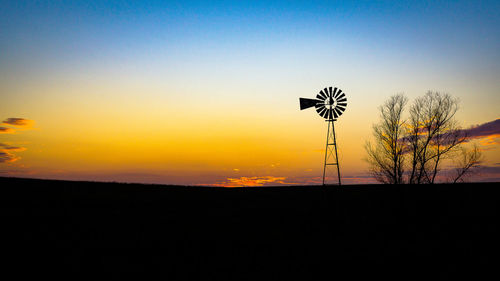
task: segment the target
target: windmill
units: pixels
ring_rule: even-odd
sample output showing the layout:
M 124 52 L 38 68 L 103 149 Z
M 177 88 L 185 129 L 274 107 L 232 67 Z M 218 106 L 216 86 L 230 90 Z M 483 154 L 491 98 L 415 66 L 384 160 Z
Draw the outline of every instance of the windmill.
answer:
M 315 99 L 303 98 L 299 98 L 300 106 L 300 111 L 314 106 L 316 110 L 321 117 L 325 118 L 328 123 L 328 127 L 326 143 L 324 167 L 323 172 L 323 185 L 325 185 L 325 179 L 328 166 L 336 166 L 337 168 L 338 184 L 341 185 L 340 171 L 337 150 L 336 138 L 335 134 L 334 123 L 341 114 L 345 111 L 347 104 L 347 99 L 341 89 L 329 87 L 330 88 L 325 88 L 319 92 Z

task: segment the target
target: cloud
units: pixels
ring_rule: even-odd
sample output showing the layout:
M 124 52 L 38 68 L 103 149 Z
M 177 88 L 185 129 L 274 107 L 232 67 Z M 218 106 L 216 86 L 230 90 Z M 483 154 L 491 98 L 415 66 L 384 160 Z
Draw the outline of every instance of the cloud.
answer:
M 20 157 L 18 157 L 15 155 L 5 150 L 0 150 L 0 163 L 5 163 L 14 162 L 20 159 Z
M 499 177 L 500 177 L 500 167 L 498 166 L 492 166 L 480 165 L 478 168 L 482 173 L 495 174 Z
M 10 134 L 15 132 L 15 130 L 11 128 L 5 127 L 0 127 L 0 133 Z
M 211 186 L 230 187 L 244 187 L 267 186 L 292 185 L 321 185 L 323 181 L 322 177 L 318 176 L 314 177 L 309 176 L 289 177 L 263 176 L 255 176 L 251 177 L 228 178 L 224 181 L 213 184 L 207 184 Z M 359 173 L 358 175 L 346 175 L 341 178 L 343 184 L 366 184 L 377 183 L 371 175 L 363 173 Z M 327 183 L 337 184 L 337 178 L 328 177 Z
M 256 176 L 252 177 L 227 178 L 226 181 L 213 184 L 211 184 L 212 186 L 231 187 L 249 187 L 253 186 L 276 185 L 290 185 L 296 183 L 291 183 L 285 182 L 286 177 L 264 176 Z
M 343 176 L 341 177 L 342 183 L 343 184 L 374 184 L 378 183 L 377 181 L 372 175 L 368 174 L 361 173 L 357 175 L 349 175 Z
M 15 151 L 23 151 L 27 149 L 23 147 L 12 146 L 7 144 L 1 143 L 0 144 L 0 151 L 6 151 L 4 150 Z
M 500 119 L 496 119 L 496 120 L 479 125 L 477 125 L 465 130 L 470 137 L 476 138 L 485 137 L 493 135 L 500 135 Z
M 496 119 L 496 120 L 479 125 L 474 126 L 468 129 L 462 130 L 472 139 L 481 139 L 480 141 L 482 145 L 489 145 L 500 144 L 500 119 Z
M 26 148 L 18 146 L 13 146 L 9 144 L 0 143 L 0 163 L 9 163 L 17 161 L 21 158 L 11 152 L 20 152 L 26 150 Z M 27 128 L 29 129 L 35 122 L 32 120 L 21 118 L 8 118 L 3 121 L 0 125 L 6 125 L 18 127 L 22 130 Z M 11 134 L 17 132 L 12 128 L 8 127 L 0 126 L 0 133 Z
M 500 179 L 500 166 L 496 165 L 496 166 L 481 165 L 475 168 L 474 167 L 473 173 L 467 176 L 464 180 L 470 182 L 498 182 Z
M 367 173 L 361 171 L 356 174 L 341 174 L 341 184 L 344 185 L 367 184 L 373 184 L 377 182 L 373 176 Z M 323 177 L 304 177 L 296 180 L 305 185 L 315 185 L 323 183 Z M 327 173 L 327 177 L 325 179 L 325 183 L 334 185 L 338 184 L 338 178 L 336 174 Z
M 473 126 L 469 128 L 446 133 L 439 135 L 441 144 L 446 144 L 458 138 L 467 137 L 466 142 L 474 139 L 478 139 L 482 146 L 487 146 L 496 144 L 500 144 L 500 119 L 496 119 L 496 120 L 482 124 Z M 408 136 L 400 139 L 401 142 L 408 142 L 412 140 L 413 136 Z
M 4 123 L 2 124 L 15 126 L 22 127 L 27 127 L 33 125 L 34 121 L 32 120 L 21 118 L 8 118 L 2 122 Z

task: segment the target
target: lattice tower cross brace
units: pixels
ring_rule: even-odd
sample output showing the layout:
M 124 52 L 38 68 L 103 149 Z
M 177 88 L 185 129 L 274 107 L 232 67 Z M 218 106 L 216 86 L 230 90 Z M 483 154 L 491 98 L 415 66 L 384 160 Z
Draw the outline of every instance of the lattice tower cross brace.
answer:
M 337 166 L 338 183 L 339 187 L 341 185 L 341 181 L 339 164 L 337 151 L 336 138 L 335 132 L 334 123 L 337 120 L 332 118 L 327 120 L 328 124 L 328 128 L 326 141 L 325 158 L 323 176 L 323 185 L 325 185 L 326 171 L 327 173 L 327 166 Z

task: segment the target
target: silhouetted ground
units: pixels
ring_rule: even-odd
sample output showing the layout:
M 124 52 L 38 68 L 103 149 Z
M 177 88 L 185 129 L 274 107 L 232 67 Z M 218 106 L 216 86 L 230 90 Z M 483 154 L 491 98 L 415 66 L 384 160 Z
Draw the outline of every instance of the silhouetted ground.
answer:
M 20 280 L 26 275 L 71 280 L 75 279 L 106 280 L 126 277 L 141 280 L 153 279 L 218 280 L 287 280 L 292 279 L 315 280 L 361 277 L 406 280 L 469 278 L 479 280 L 498 276 L 499 238 L 499 189 L 496 184 L 469 184 L 413 186 L 406 185 L 392 186 L 375 185 L 332 187 L 272 187 L 227 189 L 217 188 L 35 180 L 10 178 L 0 178 L 0 204 L 3 268 L 13 272 Z

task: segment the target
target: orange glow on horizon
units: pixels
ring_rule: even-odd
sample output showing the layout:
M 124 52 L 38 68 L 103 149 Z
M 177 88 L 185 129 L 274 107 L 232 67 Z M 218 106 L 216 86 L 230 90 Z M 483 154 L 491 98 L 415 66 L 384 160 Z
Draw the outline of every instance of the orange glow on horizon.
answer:
M 279 184 L 292 185 L 297 183 L 291 183 L 285 182 L 286 177 L 264 176 L 257 176 L 253 177 L 249 177 L 231 178 L 227 178 L 226 182 L 221 182 L 213 184 L 208 184 L 212 186 L 229 187 L 248 187 L 263 186 L 266 184 Z

